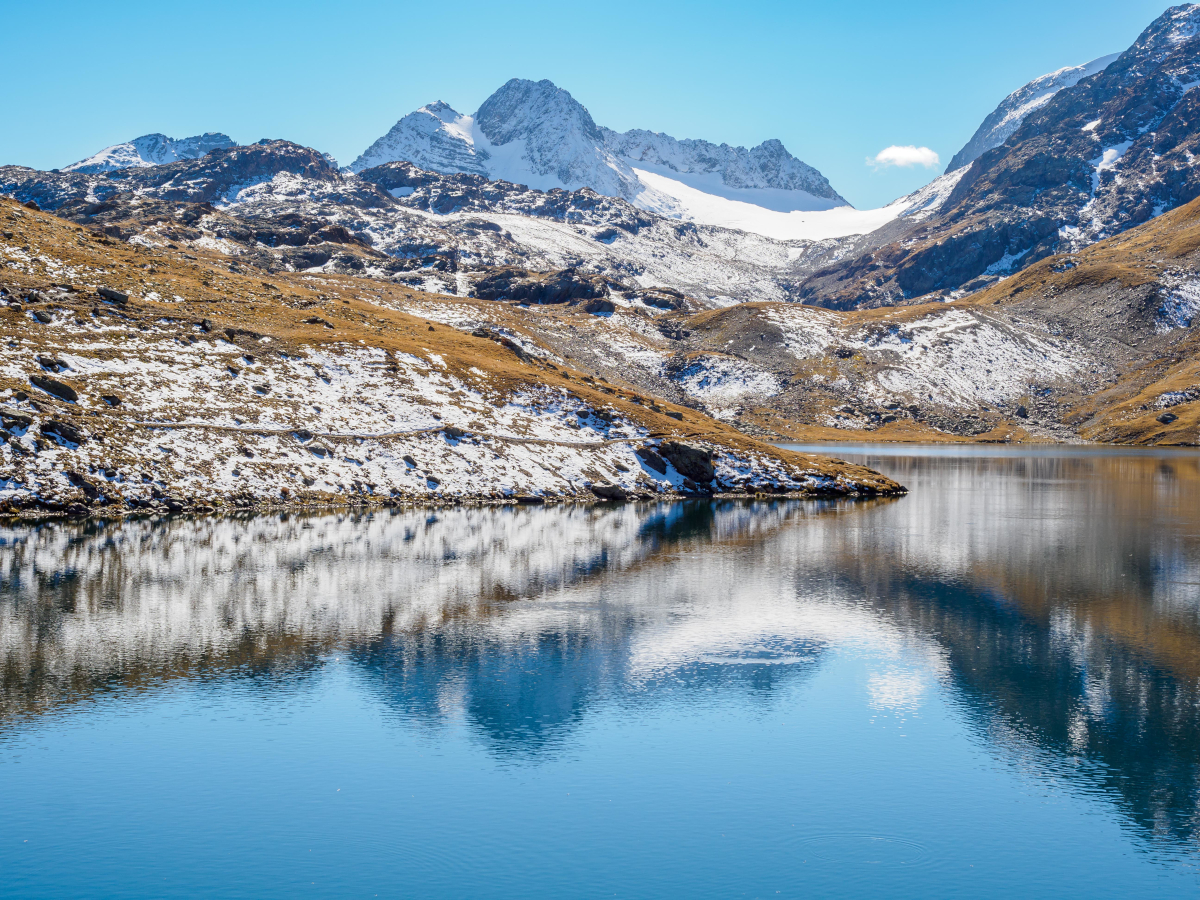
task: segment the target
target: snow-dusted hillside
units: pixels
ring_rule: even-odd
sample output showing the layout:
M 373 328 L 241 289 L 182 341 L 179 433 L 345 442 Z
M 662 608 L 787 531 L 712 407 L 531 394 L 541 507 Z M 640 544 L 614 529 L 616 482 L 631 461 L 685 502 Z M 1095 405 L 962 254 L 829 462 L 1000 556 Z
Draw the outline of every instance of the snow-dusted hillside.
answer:
M 1083 79 L 1102 71 L 1121 54 L 1114 53 L 1081 65 L 1065 67 L 1035 79 L 1007 96 L 985 119 L 967 144 L 955 155 L 946 169 L 947 174 L 967 166 L 986 151 L 1002 144 L 1017 130 L 1028 115 L 1045 106 L 1059 91 L 1073 86 Z
M 526 316 L 507 304 L 473 300 L 475 320 L 449 329 L 413 307 L 423 297 L 402 286 L 312 273 L 267 281 L 230 270 L 219 255 L 155 251 L 100 236 L 85 238 L 68 222 L 3 200 L 0 215 L 8 229 L 0 238 L 0 334 L 8 349 L 0 364 L 0 509 L 60 509 L 94 502 L 123 509 L 200 507 L 292 503 L 496 500 L 524 498 L 618 499 L 697 491 L 891 492 L 898 486 L 862 468 L 776 451 L 698 413 L 583 373 L 520 326 Z
M 144 167 L 168 164 L 179 160 L 200 158 L 212 150 L 237 146 L 232 139 L 221 133 L 207 133 L 177 140 L 158 133 L 141 136 L 130 141 L 108 147 L 88 158 L 63 167 L 64 172 L 97 173 L 132 167 Z

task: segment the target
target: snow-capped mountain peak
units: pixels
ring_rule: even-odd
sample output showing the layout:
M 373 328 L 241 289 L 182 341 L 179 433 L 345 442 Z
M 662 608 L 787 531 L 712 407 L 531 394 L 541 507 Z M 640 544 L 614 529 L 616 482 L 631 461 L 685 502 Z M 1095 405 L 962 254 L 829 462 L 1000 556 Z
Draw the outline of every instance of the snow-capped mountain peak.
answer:
M 725 216 L 724 200 L 780 212 L 827 210 L 848 204 L 818 171 L 792 156 L 779 140 L 768 140 L 751 149 L 697 140 L 679 140 L 664 134 L 639 129 L 623 134 L 598 126 L 585 106 L 549 80 L 512 79 L 491 95 L 474 116 L 462 116 L 440 101 L 406 116 L 348 167 L 355 172 L 400 159 L 443 174 L 469 173 L 543 189 L 588 187 L 604 195 L 624 198 L 644 209 L 696 221 Z M 711 195 L 723 202 L 702 213 L 696 202 Z
M 141 136 L 130 141 L 105 148 L 93 156 L 64 167 L 62 171 L 86 173 L 97 173 L 133 167 L 143 167 L 167 164 L 181 160 L 201 158 L 212 150 L 237 146 L 231 138 L 221 133 L 207 133 L 177 140 L 158 133 Z
M 543 132 L 558 134 L 575 134 L 599 142 L 603 142 L 603 137 L 587 109 L 568 92 L 546 79 L 537 82 L 514 78 L 505 83 L 484 102 L 475 117 L 481 130 L 493 144 L 504 145 L 515 139 L 528 139 L 531 135 Z

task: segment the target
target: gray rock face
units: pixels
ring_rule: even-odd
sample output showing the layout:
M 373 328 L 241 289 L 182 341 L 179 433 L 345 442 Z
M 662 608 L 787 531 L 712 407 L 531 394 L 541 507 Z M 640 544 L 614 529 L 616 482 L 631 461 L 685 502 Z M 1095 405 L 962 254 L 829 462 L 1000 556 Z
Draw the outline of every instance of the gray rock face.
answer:
M 513 78 L 493 93 L 481 106 L 475 116 L 476 123 L 493 144 L 504 145 L 515 139 L 527 138 L 533 133 L 550 131 L 559 135 L 573 133 L 596 142 L 602 142 L 603 136 L 587 109 L 567 92 L 546 79 L 536 82 Z
M 1010 94 L 986 117 L 968 143 L 955 155 L 946 169 L 947 173 L 968 165 L 985 152 L 1004 143 L 1020 126 L 1027 116 L 1044 106 L 1061 90 L 1073 86 L 1083 79 L 1101 71 L 1118 58 L 1119 54 L 1111 54 L 1082 65 L 1066 67 L 1033 80 Z
M 547 80 L 535 81 L 511 79 L 486 100 L 473 118 L 481 133 L 495 146 L 504 146 L 518 140 L 524 143 L 523 157 L 534 174 L 555 176 L 566 188 L 590 187 L 605 195 L 633 198 L 641 189 L 635 175 L 604 146 L 604 136 L 585 107 L 564 90 Z
M 713 455 L 711 450 L 676 441 L 664 441 L 658 448 L 659 454 L 673 465 L 680 474 L 698 484 L 708 484 L 715 478 L 716 472 L 712 463 Z

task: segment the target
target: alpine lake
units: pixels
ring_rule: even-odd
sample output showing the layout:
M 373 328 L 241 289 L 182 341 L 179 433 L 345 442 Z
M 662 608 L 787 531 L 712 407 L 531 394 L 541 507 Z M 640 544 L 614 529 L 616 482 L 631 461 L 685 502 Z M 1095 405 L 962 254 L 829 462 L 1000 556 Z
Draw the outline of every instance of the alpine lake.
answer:
M 910 488 L 907 497 L 866 501 L 761 500 L 401 510 L 367 513 L 0 523 L 0 897 L 9 898 L 994 898 L 1200 897 L 1200 452 L 1075 447 L 809 447 L 876 468 Z

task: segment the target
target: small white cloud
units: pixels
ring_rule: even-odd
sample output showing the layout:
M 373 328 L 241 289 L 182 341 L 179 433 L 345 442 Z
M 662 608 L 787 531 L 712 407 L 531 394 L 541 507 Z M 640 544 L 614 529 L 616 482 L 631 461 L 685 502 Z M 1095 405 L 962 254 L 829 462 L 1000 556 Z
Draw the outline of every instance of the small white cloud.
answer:
M 928 169 L 939 166 L 940 162 L 938 154 L 933 150 L 927 147 L 906 146 L 892 145 L 882 150 L 873 158 L 867 158 L 867 164 L 877 169 L 895 166 L 900 167 L 913 167 L 919 165 Z

